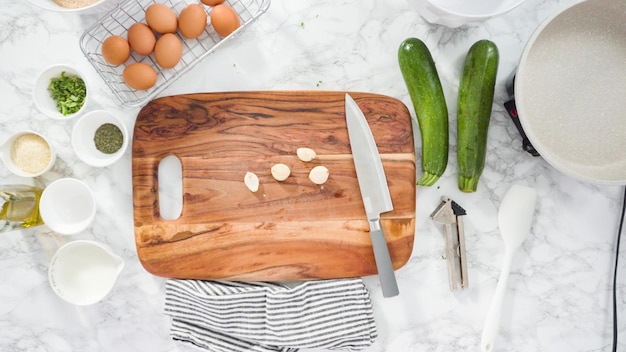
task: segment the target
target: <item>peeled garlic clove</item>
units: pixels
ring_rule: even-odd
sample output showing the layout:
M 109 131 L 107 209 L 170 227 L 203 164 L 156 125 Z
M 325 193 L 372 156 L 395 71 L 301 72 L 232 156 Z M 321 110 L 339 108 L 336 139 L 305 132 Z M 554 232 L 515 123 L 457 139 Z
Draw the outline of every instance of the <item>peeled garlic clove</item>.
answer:
M 309 175 L 309 179 L 314 183 L 319 185 L 323 184 L 328 180 L 329 174 L 329 170 L 324 166 L 316 166 L 310 171 Z
M 244 182 L 248 189 L 253 192 L 257 192 L 259 188 L 259 180 L 256 174 L 255 174 L 251 172 L 247 172 L 244 177 Z
M 312 160 L 316 157 L 316 155 L 315 151 L 309 148 L 298 148 L 296 152 L 299 159 L 305 162 L 308 162 Z
M 278 181 L 283 181 L 287 179 L 289 177 L 290 173 L 290 169 L 287 165 L 280 163 L 276 164 L 271 167 L 271 173 L 274 178 Z

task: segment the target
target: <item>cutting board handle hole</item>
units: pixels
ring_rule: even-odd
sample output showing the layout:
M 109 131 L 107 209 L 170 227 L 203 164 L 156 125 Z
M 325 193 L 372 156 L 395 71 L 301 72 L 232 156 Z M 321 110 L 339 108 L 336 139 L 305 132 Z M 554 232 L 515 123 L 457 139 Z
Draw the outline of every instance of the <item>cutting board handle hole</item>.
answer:
M 158 169 L 158 198 L 159 212 L 162 219 L 167 220 L 176 220 L 182 215 L 183 197 L 182 174 L 182 165 L 180 159 L 173 154 L 164 158 L 159 162 Z

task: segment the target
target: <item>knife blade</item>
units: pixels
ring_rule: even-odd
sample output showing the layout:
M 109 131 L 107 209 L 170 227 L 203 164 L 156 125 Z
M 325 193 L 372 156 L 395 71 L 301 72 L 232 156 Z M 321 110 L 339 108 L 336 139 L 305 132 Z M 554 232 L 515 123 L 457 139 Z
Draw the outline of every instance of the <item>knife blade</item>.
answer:
M 345 108 L 348 133 L 359 186 L 366 214 L 370 228 L 370 233 L 378 274 L 384 297 L 395 297 L 399 292 L 391 259 L 380 221 L 380 214 L 393 210 L 393 206 L 386 178 L 378 150 L 370 128 L 364 114 L 350 95 L 345 94 Z

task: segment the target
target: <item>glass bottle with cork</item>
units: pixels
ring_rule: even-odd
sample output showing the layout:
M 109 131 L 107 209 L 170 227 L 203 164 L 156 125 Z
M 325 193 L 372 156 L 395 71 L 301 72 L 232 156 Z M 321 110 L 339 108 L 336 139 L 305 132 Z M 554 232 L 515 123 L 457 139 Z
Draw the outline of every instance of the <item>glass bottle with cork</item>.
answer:
M 23 228 L 28 228 L 44 224 L 39 212 L 39 202 L 43 189 L 36 186 L 16 184 L 12 185 L 0 185 L 0 203 L 2 207 L 0 211 L 0 233 Z

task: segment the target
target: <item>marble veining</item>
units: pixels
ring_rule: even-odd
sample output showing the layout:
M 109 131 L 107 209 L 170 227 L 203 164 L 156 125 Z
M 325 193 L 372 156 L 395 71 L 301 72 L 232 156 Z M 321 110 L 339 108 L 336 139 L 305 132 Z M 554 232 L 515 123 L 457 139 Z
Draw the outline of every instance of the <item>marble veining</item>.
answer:
M 427 23 L 418 13 L 414 0 L 366 1 L 273 0 L 268 11 L 234 41 L 214 52 L 163 92 L 160 96 L 196 92 L 274 89 L 349 90 L 384 94 L 400 99 L 414 112 L 397 64 L 397 49 L 403 39 L 414 36 L 424 40 L 435 58 L 450 111 L 450 159 L 446 173 L 434 187 L 417 189 L 415 246 L 408 264 L 397 271 L 400 296 L 384 300 L 376 277 L 364 277 L 372 296 L 380 338 L 366 352 L 477 351 L 484 320 L 499 274 L 504 251 L 497 224 L 498 206 L 503 195 L 514 182 L 537 188 L 539 195 L 532 231 L 515 257 L 505 300 L 500 332 L 494 351 L 608 351 L 612 341 L 611 285 L 622 187 L 591 184 L 564 175 L 539 158 L 532 157 L 521 149 L 521 139 L 502 105 L 508 98 L 504 83 L 516 67 L 527 40 L 545 18 L 577 0 L 529 0 L 511 12 L 486 21 L 453 29 Z M 44 227 L 0 234 L 0 351 L 188 351 L 192 348 L 175 343 L 168 337 L 169 321 L 163 313 L 164 280 L 146 273 L 137 259 L 133 233 L 130 149 L 115 165 L 97 170 L 84 164 L 75 156 L 70 146 L 71 122 L 50 120 L 37 111 L 30 94 L 36 76 L 43 68 L 56 63 L 71 63 L 86 73 L 91 89 L 90 109 L 106 109 L 120 115 L 131 131 L 139 109 L 123 108 L 82 54 L 78 41 L 84 30 L 98 19 L 99 14 L 81 15 L 43 11 L 22 0 L 4 0 L 0 14 L 0 142 L 21 128 L 47 133 L 59 155 L 53 170 L 33 180 L 14 178 L 5 167 L 0 168 L 1 183 L 32 182 L 43 186 L 60 177 L 75 177 L 86 181 L 96 193 L 98 211 L 93 226 L 78 235 L 63 237 Z M 456 95 L 464 55 L 474 41 L 485 38 L 496 41 L 501 55 L 485 168 L 477 193 L 463 194 L 457 188 L 456 157 Z M 106 244 L 126 261 L 125 267 L 110 295 L 97 305 L 77 308 L 58 299 L 47 283 L 47 265 L 58 246 L 74 239 L 94 239 Z M 471 289 L 455 293 L 449 292 L 443 228 L 428 217 L 445 194 L 468 210 L 464 218 Z M 620 258 L 618 307 L 620 337 L 625 340 L 626 258 Z M 421 139 L 416 133 L 416 151 L 419 156 Z M 617 350 L 626 348 L 623 341 Z

